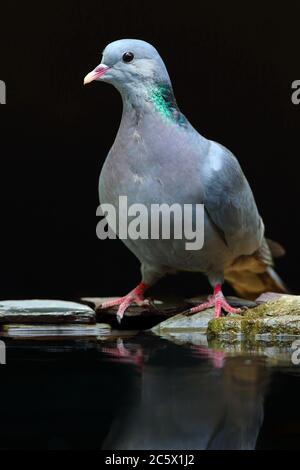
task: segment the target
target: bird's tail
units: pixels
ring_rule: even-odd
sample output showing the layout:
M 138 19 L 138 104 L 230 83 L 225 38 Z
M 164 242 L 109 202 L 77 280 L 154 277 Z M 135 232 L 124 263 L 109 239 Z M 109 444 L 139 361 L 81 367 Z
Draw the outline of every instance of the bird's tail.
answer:
M 250 299 L 254 299 L 264 292 L 271 292 L 288 293 L 288 290 L 284 283 L 273 268 L 273 257 L 280 257 L 285 254 L 285 250 L 278 243 L 271 240 L 264 239 L 261 247 L 257 252 L 250 256 L 241 256 L 230 266 L 225 271 L 225 279 L 235 290 L 240 297 Z

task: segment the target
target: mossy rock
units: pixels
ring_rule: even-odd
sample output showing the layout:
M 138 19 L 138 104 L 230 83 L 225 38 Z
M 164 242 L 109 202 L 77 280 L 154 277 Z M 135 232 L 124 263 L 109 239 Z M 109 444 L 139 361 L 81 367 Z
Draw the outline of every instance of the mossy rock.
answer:
M 300 296 L 292 295 L 283 295 L 279 297 L 279 298 L 262 303 L 256 307 L 252 309 L 247 311 L 247 315 L 254 317 L 263 317 L 267 316 L 270 317 L 291 315 L 300 316 Z
M 249 337 L 257 339 L 264 337 L 271 340 L 283 336 L 300 336 L 300 296 L 284 295 L 275 300 L 263 303 L 252 309 L 247 310 L 242 316 L 229 316 L 211 320 L 208 325 L 207 333 L 209 337 L 217 337 L 221 336 L 234 337 Z

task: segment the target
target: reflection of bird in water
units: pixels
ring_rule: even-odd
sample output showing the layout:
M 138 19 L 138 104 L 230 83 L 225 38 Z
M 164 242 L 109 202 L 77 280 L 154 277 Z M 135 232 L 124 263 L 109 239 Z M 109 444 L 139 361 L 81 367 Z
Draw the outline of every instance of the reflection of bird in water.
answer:
M 144 358 L 143 351 L 141 347 L 136 348 L 132 351 L 124 346 L 123 340 L 122 338 L 118 338 L 116 346 L 112 347 L 101 347 L 101 351 L 106 354 L 112 359 L 116 359 L 124 364 L 132 364 L 138 367 L 142 367 Z
M 140 395 L 131 406 L 119 411 L 104 443 L 104 449 L 130 450 L 141 449 L 176 449 L 180 450 L 203 449 L 254 449 L 263 418 L 263 402 L 267 383 L 265 363 L 260 359 L 252 357 L 232 357 L 225 360 L 223 368 L 214 368 L 211 360 L 206 360 L 212 353 L 203 357 L 203 359 L 190 355 L 188 349 L 183 355 L 183 349 L 166 342 L 166 347 L 157 351 L 143 367 L 140 382 Z

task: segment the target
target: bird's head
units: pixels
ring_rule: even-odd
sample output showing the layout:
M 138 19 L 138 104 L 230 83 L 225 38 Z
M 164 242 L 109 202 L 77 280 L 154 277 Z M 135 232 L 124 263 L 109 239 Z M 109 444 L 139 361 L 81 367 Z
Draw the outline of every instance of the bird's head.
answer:
M 101 62 L 94 70 L 87 74 L 84 80 L 84 84 L 88 84 L 94 80 L 108 82 L 114 85 L 120 92 L 124 91 L 135 90 L 135 92 L 149 83 L 158 82 L 169 83 L 170 81 L 166 68 L 160 56 L 155 48 L 147 42 L 141 40 L 127 39 L 123 39 L 111 43 L 104 49 Z

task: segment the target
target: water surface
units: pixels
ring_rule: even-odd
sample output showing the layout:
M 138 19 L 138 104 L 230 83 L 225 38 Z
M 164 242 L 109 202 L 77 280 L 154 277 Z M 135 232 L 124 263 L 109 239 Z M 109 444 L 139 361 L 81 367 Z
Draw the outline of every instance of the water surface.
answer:
M 163 338 L 146 333 L 128 332 L 122 331 L 100 339 L 72 340 L 7 340 L 7 364 L 0 367 L 1 426 L 0 431 L 0 448 L 5 449 L 166 449 L 296 449 L 300 447 L 300 367 L 291 363 L 290 343 L 281 345 L 252 345 L 240 344 L 226 345 L 218 343 L 208 344 L 202 335 L 177 333 Z

